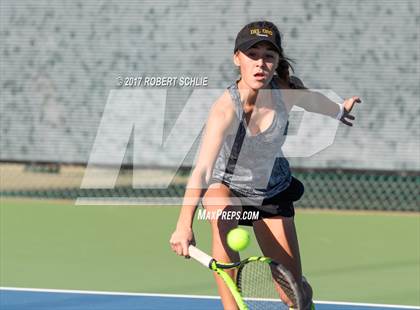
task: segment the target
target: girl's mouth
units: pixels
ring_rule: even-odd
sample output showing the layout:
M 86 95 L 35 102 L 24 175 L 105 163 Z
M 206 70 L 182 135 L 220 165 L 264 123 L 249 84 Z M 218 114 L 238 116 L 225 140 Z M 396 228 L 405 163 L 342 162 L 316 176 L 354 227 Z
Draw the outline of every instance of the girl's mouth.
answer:
M 263 79 L 267 76 L 263 73 L 258 73 L 254 74 L 254 77 L 260 80 L 261 79 Z

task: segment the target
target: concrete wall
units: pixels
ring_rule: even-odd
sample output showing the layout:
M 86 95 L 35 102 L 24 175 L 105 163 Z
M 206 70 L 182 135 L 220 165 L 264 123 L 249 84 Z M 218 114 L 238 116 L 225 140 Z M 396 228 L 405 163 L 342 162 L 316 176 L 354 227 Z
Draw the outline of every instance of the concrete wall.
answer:
M 225 88 L 237 75 L 231 60 L 235 35 L 246 22 L 263 18 L 275 22 L 284 34 L 284 44 L 287 55 L 296 60 L 296 73 L 309 87 L 332 89 L 342 97 L 360 95 L 364 101 L 355 112 L 357 123 L 352 129 L 340 125 L 334 145 L 309 159 L 292 159 L 293 165 L 301 167 L 330 167 L 384 169 L 419 169 L 419 30 L 420 16 L 418 0 L 397 1 L 286 1 L 157 1 L 20 1 L 2 0 L 0 14 L 0 30 L 1 154 L 1 160 L 41 160 L 71 162 L 84 162 L 88 160 L 106 102 L 111 90 L 116 88 L 116 77 L 121 76 L 171 76 L 196 75 L 209 77 L 209 88 Z M 168 91 L 167 104 L 165 108 L 165 136 L 169 133 L 191 92 L 191 88 L 173 88 Z M 163 165 L 172 163 L 169 157 L 161 161 Z

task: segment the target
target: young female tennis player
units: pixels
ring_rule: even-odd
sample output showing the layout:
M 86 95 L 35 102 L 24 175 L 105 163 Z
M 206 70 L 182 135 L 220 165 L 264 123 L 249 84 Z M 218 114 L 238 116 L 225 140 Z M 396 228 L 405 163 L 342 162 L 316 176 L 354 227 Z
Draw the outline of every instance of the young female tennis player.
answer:
M 216 260 L 226 262 L 239 261 L 239 255 L 228 247 L 226 241 L 226 234 L 238 225 L 251 225 L 264 255 L 272 258 L 282 264 L 291 271 L 299 285 L 305 300 L 305 309 L 310 309 L 312 302 L 312 289 L 302 276 L 302 272 L 297 235 L 294 222 L 294 209 L 293 202 L 301 198 L 304 190 L 302 183 L 292 176 L 287 159 L 282 156 L 281 147 L 284 142 L 288 121 L 288 114 L 295 104 L 308 111 L 327 115 L 338 119 L 351 127 L 354 117 L 349 114 L 356 102 L 360 102 L 359 98 L 355 97 L 345 100 L 343 104 L 334 103 L 320 94 L 307 90 L 285 91 L 290 88 L 305 88 L 299 79 L 289 77 L 289 63 L 285 57 L 281 45 L 281 37 L 277 28 L 272 22 L 258 21 L 246 25 L 238 34 L 236 39 L 233 60 L 240 71 L 240 78 L 232 84 L 212 106 L 206 125 L 197 163 L 190 177 L 176 228 L 170 240 L 171 248 L 179 255 L 188 256 L 188 245 L 195 243 L 192 227 L 196 207 L 202 197 L 202 203 L 207 212 L 237 210 L 259 212 L 258 220 L 210 218 L 212 233 L 212 255 Z M 237 309 L 234 299 L 221 279 L 215 276 L 224 309 Z

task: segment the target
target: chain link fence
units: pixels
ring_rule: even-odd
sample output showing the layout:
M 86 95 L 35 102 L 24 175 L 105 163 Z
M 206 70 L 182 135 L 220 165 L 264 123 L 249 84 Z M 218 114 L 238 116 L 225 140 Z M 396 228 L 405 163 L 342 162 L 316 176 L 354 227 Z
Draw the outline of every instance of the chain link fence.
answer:
M 85 169 L 82 165 L 41 164 L 21 163 L 4 163 L 0 164 L 1 180 L 1 197 L 19 197 L 53 199 L 69 199 L 74 200 L 81 197 L 87 197 L 104 201 L 115 199 L 158 198 L 165 198 L 167 202 L 173 200 L 174 205 L 182 199 L 189 174 L 189 169 L 178 170 L 167 188 L 152 187 L 152 183 L 158 184 L 161 176 L 173 172 L 170 170 L 149 168 L 147 172 L 150 176 L 145 182 L 145 188 L 132 188 L 132 168 L 123 167 L 120 172 L 115 187 L 111 189 L 84 189 L 80 187 Z M 345 170 L 321 169 L 298 169 L 294 171 L 294 176 L 301 180 L 305 186 L 305 193 L 303 198 L 295 205 L 299 208 L 344 209 L 355 210 L 420 211 L 419 205 L 420 189 L 420 173 L 414 172 Z

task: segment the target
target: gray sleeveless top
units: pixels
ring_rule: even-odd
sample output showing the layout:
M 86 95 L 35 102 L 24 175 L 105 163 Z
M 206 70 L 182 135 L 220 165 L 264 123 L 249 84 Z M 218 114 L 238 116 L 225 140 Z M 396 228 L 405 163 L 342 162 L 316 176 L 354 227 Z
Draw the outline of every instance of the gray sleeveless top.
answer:
M 211 179 L 225 183 L 232 191 L 248 198 L 247 203 L 254 205 L 260 205 L 263 199 L 272 197 L 285 189 L 290 185 L 291 179 L 291 173 L 288 161 L 282 153 L 281 148 L 285 140 L 288 121 L 288 116 L 282 96 L 281 91 L 273 80 L 271 82 L 273 100 L 275 107 L 275 114 L 271 125 L 264 131 L 256 135 L 252 135 L 247 128 L 245 116 L 242 106 L 239 92 L 236 82 L 229 86 L 228 89 L 235 107 L 237 124 L 234 124 L 234 128 L 238 128 L 237 132 L 226 137 L 216 160 Z

